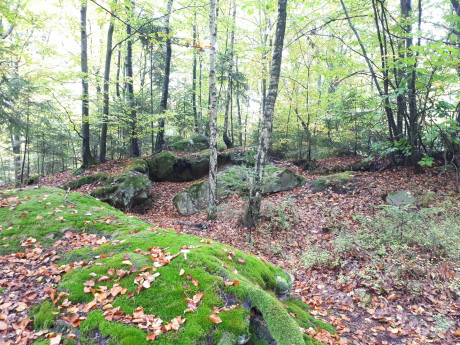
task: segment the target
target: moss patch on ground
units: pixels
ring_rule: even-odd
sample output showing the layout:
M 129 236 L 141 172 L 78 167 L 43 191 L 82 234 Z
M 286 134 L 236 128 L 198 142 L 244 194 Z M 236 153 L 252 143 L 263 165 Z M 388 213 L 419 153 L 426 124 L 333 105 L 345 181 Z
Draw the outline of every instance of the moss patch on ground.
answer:
M 114 308 L 118 307 L 127 314 L 132 314 L 136 308 L 143 307 L 145 314 L 154 314 L 166 323 L 178 316 L 188 318 L 178 331 L 163 332 L 153 344 L 208 344 L 208 338 L 217 344 L 236 344 L 238 337 L 251 335 L 248 304 L 261 312 L 271 334 L 278 344 L 315 344 L 299 330 L 303 324 L 289 315 L 293 310 L 305 324 L 323 325 L 308 315 L 306 304 L 289 301 L 282 303 L 275 297 L 278 276 L 289 281 L 289 275 L 255 256 L 241 252 L 223 244 L 203 241 L 196 237 L 176 233 L 171 229 L 151 229 L 150 225 L 134 217 L 130 217 L 91 197 L 71 192 L 64 201 L 65 193 L 62 189 L 41 187 L 36 189 L 28 188 L 0 192 L 1 201 L 7 202 L 9 207 L 0 207 L 0 215 L 3 237 L 0 243 L 2 253 L 21 250 L 20 242 L 32 236 L 45 247 L 51 248 L 53 242 L 61 238 L 65 231 L 96 233 L 113 241 L 97 248 L 85 247 L 68 252 L 62 255 L 57 265 L 83 260 L 94 262 L 90 265 L 67 272 L 56 286 L 58 292 L 67 292 L 69 301 L 73 304 L 92 302 L 94 294 L 84 292 L 85 281 L 95 279 L 96 287 L 105 286 L 110 290 L 115 282 L 127 290 L 126 294 L 117 296 L 111 303 Z M 96 334 L 107 339 L 108 344 L 138 345 L 152 343 L 146 340 L 146 333 L 135 325 L 106 320 L 100 304 L 96 309 L 86 314 L 87 318 L 79 327 L 78 343 L 91 345 Z M 155 271 L 160 274 L 151 284 L 151 288 L 144 288 L 132 298 L 126 298 L 127 294 L 137 289 L 133 278 L 145 267 L 153 268 L 153 262 L 150 255 L 144 255 L 152 247 L 164 248 L 168 252 L 180 255 Z M 54 306 L 47 301 L 36 307 L 31 313 L 37 329 L 45 328 L 56 329 L 55 319 L 65 316 L 63 312 L 56 318 Z M 191 298 L 200 292 L 204 294 L 195 311 L 184 313 L 188 306 L 185 298 Z M 210 318 L 213 309 L 227 307 L 238 304 L 236 308 L 220 311 L 221 323 L 215 325 Z M 107 274 L 111 268 L 136 271 L 116 281 L 117 275 Z M 190 247 L 186 258 L 180 250 L 185 246 Z M 109 276 L 107 280 L 97 282 L 98 277 Z M 47 344 L 49 341 L 39 340 L 34 344 Z M 252 339 L 250 343 L 257 343 L 258 339 Z M 129 264 L 125 261 L 129 254 Z M 227 284 L 234 281 L 234 285 Z
M 327 189 L 332 188 L 334 191 L 342 193 L 349 191 L 351 189 L 350 185 L 353 180 L 353 176 L 354 172 L 349 171 L 338 174 L 330 175 L 316 179 L 313 183 L 312 187 L 312 191 L 315 193 L 327 190 Z

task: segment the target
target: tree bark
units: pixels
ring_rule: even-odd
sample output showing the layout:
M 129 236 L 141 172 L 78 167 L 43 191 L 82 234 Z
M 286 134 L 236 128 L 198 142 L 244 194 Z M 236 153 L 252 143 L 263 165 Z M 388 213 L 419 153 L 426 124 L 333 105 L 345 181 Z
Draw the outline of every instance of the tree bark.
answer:
M 236 95 L 237 106 L 238 120 L 238 132 L 239 146 L 242 146 L 243 142 L 242 135 L 242 119 L 241 112 L 240 95 L 240 91 L 239 82 L 237 82 Z M 236 58 L 236 72 L 239 77 L 238 68 L 238 58 Z
M 166 38 L 166 50 L 163 82 L 162 89 L 162 95 L 160 103 L 160 112 L 163 114 L 167 109 L 167 105 L 169 93 L 169 89 L 170 69 L 171 64 L 172 48 L 170 34 L 170 16 L 173 4 L 173 0 L 168 0 L 165 17 L 164 18 L 164 27 Z M 162 149 L 164 144 L 165 119 L 161 118 L 159 122 L 159 131 L 156 138 L 156 150 L 158 151 Z
M 278 17 L 272 62 L 270 73 L 270 79 L 267 97 L 263 115 L 263 119 L 254 175 L 250 191 L 248 204 L 244 214 L 243 225 L 247 227 L 251 227 L 255 225 L 259 217 L 262 193 L 262 181 L 267 158 L 267 154 L 269 143 L 274 111 L 278 90 L 282 58 L 282 55 L 286 25 L 287 0 L 278 0 Z
M 196 14 L 196 10 L 195 12 L 193 30 L 193 45 L 194 49 L 193 53 L 193 57 L 192 80 L 192 104 L 194 120 L 195 133 L 199 133 L 199 128 L 198 117 L 196 97 L 197 81 L 197 48 L 195 48 L 197 43 L 197 33 Z
M 110 77 L 110 73 L 112 54 L 112 41 L 114 29 L 114 15 L 112 14 L 110 21 L 109 28 L 107 34 L 107 40 L 106 55 L 104 71 L 103 92 L 103 110 L 101 132 L 100 143 L 99 162 L 106 162 L 107 140 L 108 123 L 109 109 L 109 97 Z
M 237 2 L 233 1 L 233 14 L 231 35 L 230 42 L 229 62 L 228 69 L 228 76 L 227 95 L 225 111 L 224 123 L 223 132 L 223 140 L 227 147 L 228 148 L 232 148 L 233 144 L 232 140 L 228 137 L 228 126 L 229 116 L 233 116 L 230 111 L 232 101 L 233 81 L 233 67 L 234 47 L 235 31 L 236 9 L 236 3 Z
M 85 169 L 93 164 L 93 158 L 90 149 L 90 136 L 89 113 L 89 97 L 88 74 L 87 38 L 86 20 L 87 8 L 87 1 L 83 0 L 80 11 L 81 17 L 80 29 L 81 33 L 81 61 L 82 83 L 82 124 L 81 128 L 82 144 L 82 168 Z
M 137 135 L 137 113 L 135 107 L 134 89 L 133 86 L 134 81 L 133 74 L 132 51 L 132 40 L 128 38 L 127 43 L 126 70 L 126 74 L 127 80 L 126 84 L 127 92 L 127 102 L 130 121 L 130 154 L 132 157 L 136 157 L 140 156 L 140 153 Z M 132 28 L 129 21 L 126 30 L 127 37 L 131 36 Z M 130 12 L 132 10 L 129 8 L 126 9 Z
M 215 219 L 217 216 L 217 100 L 216 77 L 216 50 L 217 36 L 216 13 L 216 0 L 210 0 L 209 24 L 210 36 L 210 50 L 209 87 L 209 96 L 210 102 L 209 117 L 210 139 L 210 157 L 209 180 L 209 194 L 208 198 L 209 202 L 208 215 L 208 219 Z

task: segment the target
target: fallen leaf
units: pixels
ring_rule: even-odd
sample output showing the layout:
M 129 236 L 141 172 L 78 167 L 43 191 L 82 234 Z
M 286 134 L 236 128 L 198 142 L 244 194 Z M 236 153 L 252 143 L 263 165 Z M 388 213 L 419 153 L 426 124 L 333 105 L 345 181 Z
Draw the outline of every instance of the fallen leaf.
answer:
M 214 324 L 218 324 L 222 322 L 221 318 L 217 315 L 215 314 L 213 314 L 209 316 L 211 320 Z

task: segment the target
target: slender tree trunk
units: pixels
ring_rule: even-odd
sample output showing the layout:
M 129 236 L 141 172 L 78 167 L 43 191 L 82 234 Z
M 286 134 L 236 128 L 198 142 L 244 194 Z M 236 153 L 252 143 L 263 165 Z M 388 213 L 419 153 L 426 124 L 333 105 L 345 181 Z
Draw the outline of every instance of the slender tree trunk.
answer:
M 87 1 L 83 0 L 81 7 L 81 22 L 80 26 L 81 34 L 81 61 L 82 83 L 82 124 L 81 128 L 82 144 L 82 168 L 85 169 L 93 164 L 93 158 L 90 149 L 90 135 L 89 112 L 89 97 L 88 74 L 87 38 L 86 20 L 87 6 Z
M 26 125 L 26 133 L 24 150 L 23 157 L 22 161 L 21 174 L 20 182 L 23 183 L 24 181 L 24 172 L 25 168 L 26 154 L 28 154 L 29 138 L 29 130 L 30 114 L 30 110 L 29 108 L 30 102 L 28 101 Z
M 165 17 L 164 18 L 164 27 L 166 38 L 166 51 L 164 73 L 162 89 L 162 95 L 160 103 L 160 112 L 163 113 L 167 110 L 167 105 L 169 93 L 169 89 L 170 69 L 171 64 L 172 48 L 170 34 L 170 18 L 173 2 L 173 0 L 168 0 Z M 162 150 L 164 143 L 165 119 L 161 118 L 159 122 L 159 131 L 156 138 L 156 151 Z
M 242 119 L 241 112 L 240 95 L 240 91 L 239 82 L 237 83 L 236 94 L 237 107 L 238 119 L 238 134 L 239 146 L 242 146 L 243 142 L 242 135 Z M 236 72 L 239 77 L 238 68 L 238 58 L 236 58 Z
M 13 157 L 14 167 L 14 179 L 16 183 L 22 182 L 21 181 L 20 175 L 21 161 L 21 141 L 19 135 L 15 134 L 11 134 L 11 140 L 14 158 Z
M 127 94 L 127 102 L 130 121 L 130 156 L 136 157 L 140 156 L 139 144 L 137 134 L 137 112 L 135 108 L 135 103 L 133 83 L 134 83 L 133 73 L 132 50 L 132 40 L 128 39 L 127 42 L 126 70 L 127 82 L 126 81 Z M 126 32 L 128 37 L 130 36 L 132 32 L 130 22 L 128 22 Z M 130 12 L 132 10 L 129 8 L 126 9 Z
M 286 25 L 287 0 L 278 0 L 278 17 L 272 62 L 270 73 L 270 79 L 268 93 L 263 116 L 262 128 L 260 137 L 255 169 L 253 180 L 251 186 L 248 203 L 243 220 L 243 225 L 247 227 L 251 227 L 255 225 L 259 217 L 262 194 L 262 185 L 267 156 L 275 106 L 278 90 L 282 58 L 282 55 Z
M 210 0 L 209 28 L 210 32 L 210 44 L 211 48 L 210 55 L 209 84 L 209 90 L 210 108 L 209 112 L 210 144 L 210 157 L 209 180 L 209 194 L 208 198 L 209 202 L 208 215 L 208 219 L 215 219 L 217 216 L 217 141 L 217 100 L 216 77 L 216 71 L 215 67 L 216 63 L 216 50 L 217 36 L 216 13 L 216 0 Z
M 155 151 L 154 130 L 154 126 L 153 117 L 154 113 L 153 108 L 154 110 L 153 103 L 153 45 L 151 42 L 150 47 L 150 115 L 151 119 L 150 123 L 151 127 L 151 154 L 153 155 Z
M 397 128 L 394 117 L 393 112 L 389 100 L 388 94 L 385 94 L 381 87 L 369 57 L 362 41 L 359 34 L 350 19 L 347 9 L 343 0 L 340 0 L 342 7 L 344 11 L 350 27 L 354 33 L 357 40 L 361 48 L 362 54 L 365 59 L 375 85 L 378 91 L 380 96 L 384 98 L 384 109 L 386 113 L 389 129 L 389 135 L 391 140 L 395 139 L 394 138 L 394 134 L 397 130 Z
M 117 63 L 116 82 L 116 95 L 118 99 L 121 99 L 120 86 L 120 79 L 121 61 L 121 53 L 120 49 L 122 48 L 119 48 L 118 51 Z
M 103 92 L 103 110 L 101 132 L 100 143 L 99 162 L 106 162 L 107 142 L 108 118 L 109 114 L 109 98 L 110 76 L 110 71 L 112 55 L 112 41 L 114 29 L 114 15 L 112 14 L 107 35 L 107 40 L 106 55 L 104 71 Z
M 198 115 L 197 108 L 196 100 L 197 78 L 197 48 L 193 48 L 193 57 L 192 80 L 192 104 L 194 120 L 195 133 L 199 133 Z M 197 41 L 197 33 L 196 14 L 196 10 L 195 13 L 194 17 L 193 34 L 193 47 L 196 47 Z
M 228 148 L 232 148 L 233 144 L 232 140 L 228 137 L 228 126 L 229 116 L 232 116 L 230 112 L 231 105 L 232 101 L 233 79 L 233 63 L 234 49 L 235 31 L 236 9 L 236 4 L 233 0 L 233 14 L 231 35 L 230 42 L 229 62 L 228 69 L 228 76 L 227 95 L 225 111 L 224 123 L 223 132 L 223 140 L 227 147 Z

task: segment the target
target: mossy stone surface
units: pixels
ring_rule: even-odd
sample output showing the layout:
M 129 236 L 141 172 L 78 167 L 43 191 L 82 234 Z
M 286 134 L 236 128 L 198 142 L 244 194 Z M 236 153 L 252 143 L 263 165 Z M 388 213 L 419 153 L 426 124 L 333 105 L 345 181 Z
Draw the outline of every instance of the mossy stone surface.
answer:
M 105 186 L 94 190 L 91 195 L 120 209 L 128 209 L 134 206 L 144 204 L 149 198 L 148 192 L 151 187 L 151 183 L 147 176 L 136 171 L 128 171 L 116 176 L 111 184 Z
M 351 190 L 350 184 L 353 182 L 353 172 L 349 171 L 338 174 L 330 175 L 316 179 L 312 185 L 312 191 L 315 193 L 319 192 L 324 191 L 330 188 L 335 192 L 344 193 Z
M 149 171 L 149 176 L 152 181 L 167 181 L 169 176 L 173 174 L 174 170 L 174 165 L 177 159 L 172 152 L 168 151 L 164 151 L 155 155 L 154 155 L 152 159 L 148 161 Z
M 112 178 L 109 174 L 103 172 L 90 175 L 84 176 L 76 180 L 72 181 L 68 183 L 63 186 L 63 189 L 67 189 L 70 188 L 71 190 L 76 189 L 84 185 L 91 184 L 95 182 L 108 182 Z
M 174 141 L 171 144 L 171 146 L 174 151 L 187 152 L 197 152 L 209 148 L 209 138 L 206 136 L 201 134 L 197 134 L 187 138 Z

